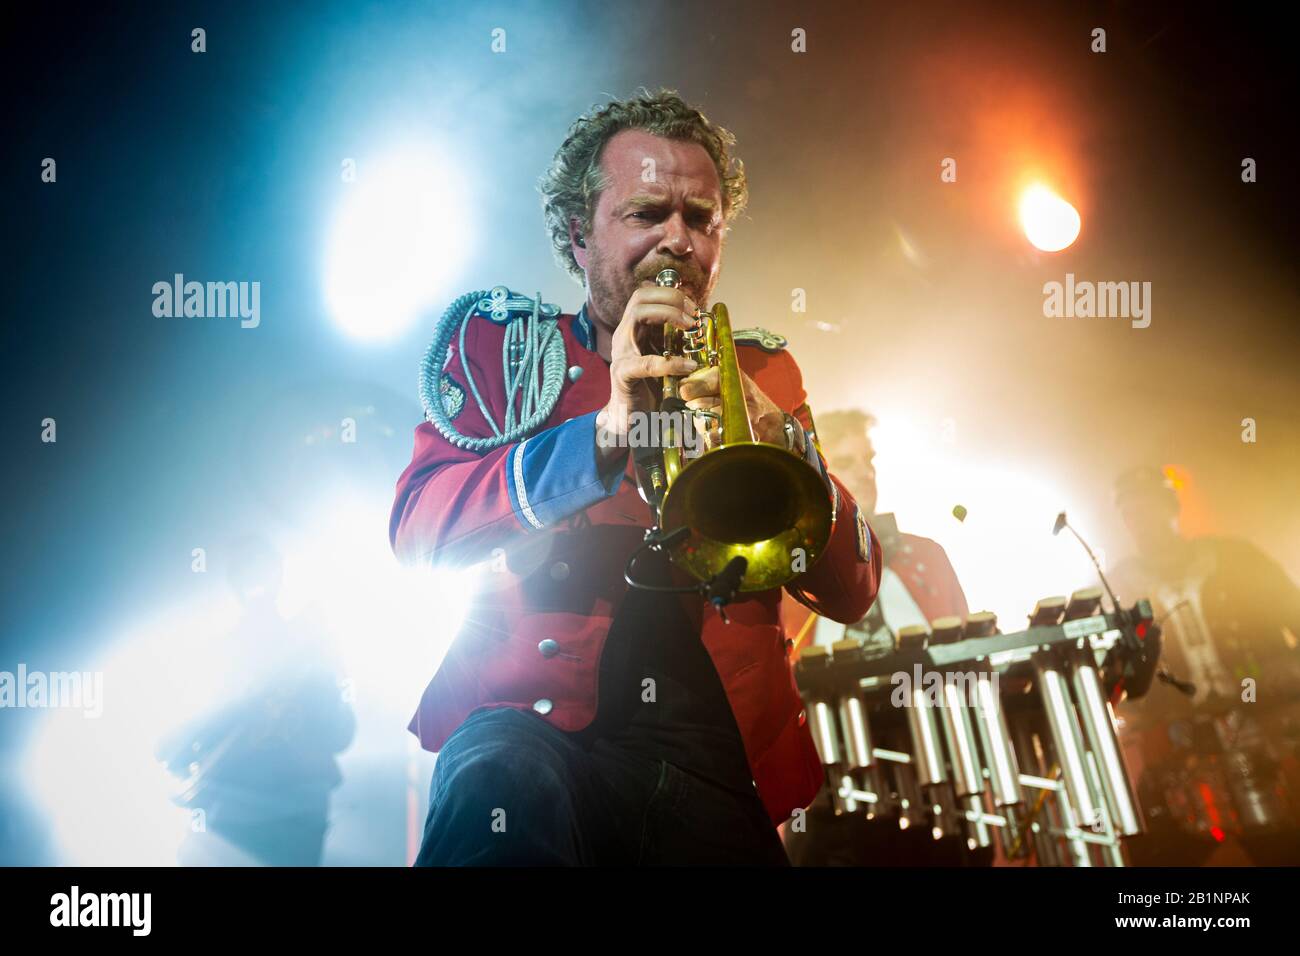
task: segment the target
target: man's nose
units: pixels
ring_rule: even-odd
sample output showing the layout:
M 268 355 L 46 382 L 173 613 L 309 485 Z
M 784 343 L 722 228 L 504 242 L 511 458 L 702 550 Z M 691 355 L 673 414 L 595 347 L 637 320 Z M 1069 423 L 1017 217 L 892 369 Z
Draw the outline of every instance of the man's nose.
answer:
M 676 212 L 664 221 L 664 231 L 659 244 L 660 251 L 678 258 L 683 257 L 693 252 L 689 231 L 681 214 Z

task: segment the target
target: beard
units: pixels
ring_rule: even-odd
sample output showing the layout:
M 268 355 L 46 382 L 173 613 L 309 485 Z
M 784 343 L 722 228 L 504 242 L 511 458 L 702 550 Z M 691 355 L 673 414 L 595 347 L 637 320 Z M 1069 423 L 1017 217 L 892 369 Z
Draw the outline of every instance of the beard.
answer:
M 669 268 L 675 269 L 680 275 L 680 287 L 702 310 L 707 307 L 713 284 L 693 260 L 679 260 L 664 256 L 655 256 L 629 272 L 624 264 L 604 257 L 597 249 L 591 249 L 587 274 L 589 296 L 596 312 L 594 319 L 604 325 L 612 333 L 621 320 L 633 293 L 646 280 L 653 282 L 660 271 Z

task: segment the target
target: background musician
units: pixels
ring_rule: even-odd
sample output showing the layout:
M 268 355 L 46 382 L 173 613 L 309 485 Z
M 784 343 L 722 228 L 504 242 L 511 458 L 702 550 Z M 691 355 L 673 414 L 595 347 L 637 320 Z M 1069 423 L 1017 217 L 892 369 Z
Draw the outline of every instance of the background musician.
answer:
M 223 673 L 222 706 L 187 723 L 158 742 L 155 755 L 182 781 L 172 801 L 191 811 L 192 824 L 177 856 L 181 865 L 203 866 L 226 865 L 320 866 L 329 825 L 331 794 L 344 781 L 336 757 L 354 741 L 357 720 L 339 687 L 339 665 L 320 624 L 306 615 L 286 620 L 277 605 L 283 574 L 281 554 L 264 539 L 252 535 L 235 542 L 227 578 L 242 608 L 238 625 L 226 638 L 221 659 L 201 661 L 203 671 Z
M 1196 689 L 1187 696 L 1157 682 L 1146 697 L 1126 704 L 1118 712 L 1127 721 L 1126 747 L 1147 816 L 1148 833 L 1130 842 L 1129 855 L 1136 865 L 1197 865 L 1213 859 L 1269 865 L 1293 864 L 1300 856 L 1300 764 L 1296 761 L 1300 734 L 1300 591 L 1277 563 L 1245 539 L 1223 536 L 1186 537 L 1180 525 L 1181 504 L 1172 479 L 1161 469 L 1147 465 L 1123 473 L 1116 482 L 1116 503 L 1136 550 L 1114 570 L 1113 583 L 1124 600 L 1148 595 L 1163 625 L 1162 665 Z
M 830 645 L 852 632 L 878 633 L 884 627 L 895 635 L 901 627 L 947 616 L 967 617 L 969 610 L 964 592 L 943 547 L 931 539 L 900 532 L 892 514 L 876 515 L 877 494 L 875 456 L 870 434 L 875 417 L 853 408 L 818 415 L 815 429 L 823 454 L 864 510 L 881 540 L 885 564 L 879 595 L 866 618 L 847 627 L 822 618 L 807 626 L 810 612 L 789 600 L 783 610 L 787 635 L 805 634 L 798 649 L 808 643 Z M 986 862 L 991 850 L 972 858 L 958 839 L 934 840 L 927 828 L 900 829 L 895 820 L 867 820 L 863 813 L 833 814 L 830 792 L 824 787 L 809 812 L 804 833 L 782 828 L 787 849 L 795 865 L 921 865 L 932 863 Z

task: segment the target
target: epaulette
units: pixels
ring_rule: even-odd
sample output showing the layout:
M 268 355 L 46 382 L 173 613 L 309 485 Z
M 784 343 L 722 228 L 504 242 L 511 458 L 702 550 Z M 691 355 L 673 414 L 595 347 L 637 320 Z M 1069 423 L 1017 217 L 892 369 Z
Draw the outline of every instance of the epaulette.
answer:
M 482 452 L 525 437 L 544 422 L 558 402 L 565 375 L 565 345 L 556 323 L 562 311 L 559 306 L 497 286 L 487 291 L 469 292 L 457 298 L 435 324 L 433 339 L 420 365 L 419 389 L 427 420 L 453 445 Z M 459 371 L 452 367 L 453 345 L 463 343 L 466 327 L 477 316 L 506 327 L 502 347 L 503 374 L 506 381 L 504 419 L 497 422 L 461 354 Z M 459 433 L 453 423 L 467 405 L 468 390 L 493 435 L 473 438 Z
M 538 301 L 538 299 L 512 291 L 502 284 L 493 288 L 485 295 L 478 299 L 474 306 L 474 315 L 488 318 L 498 324 L 507 325 L 512 319 L 530 317 L 534 314 L 535 307 L 541 318 L 554 319 L 560 315 L 562 309 L 557 305 Z
M 768 352 L 773 353 L 780 351 L 788 345 L 788 341 L 785 337 L 760 327 L 733 330 L 733 340 L 738 344 L 754 345 Z

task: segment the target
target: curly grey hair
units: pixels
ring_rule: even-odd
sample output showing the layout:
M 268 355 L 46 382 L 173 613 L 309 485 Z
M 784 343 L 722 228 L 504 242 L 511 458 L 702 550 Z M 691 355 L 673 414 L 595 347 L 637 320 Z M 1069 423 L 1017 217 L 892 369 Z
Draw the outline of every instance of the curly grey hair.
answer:
M 557 260 L 581 285 L 585 277 L 570 248 L 569 219 L 578 219 L 584 232 L 589 232 L 600 193 L 608 184 L 599 163 L 604 146 L 617 133 L 631 128 L 663 137 L 697 143 L 706 150 L 716 166 L 721 184 L 724 223 L 728 224 L 744 210 L 749 196 L 743 163 L 730 155 L 736 139 L 728 130 L 709 121 L 703 113 L 684 102 L 675 91 L 662 89 L 653 94 L 643 87 L 630 99 L 608 103 L 576 119 L 539 184 L 545 219 Z

